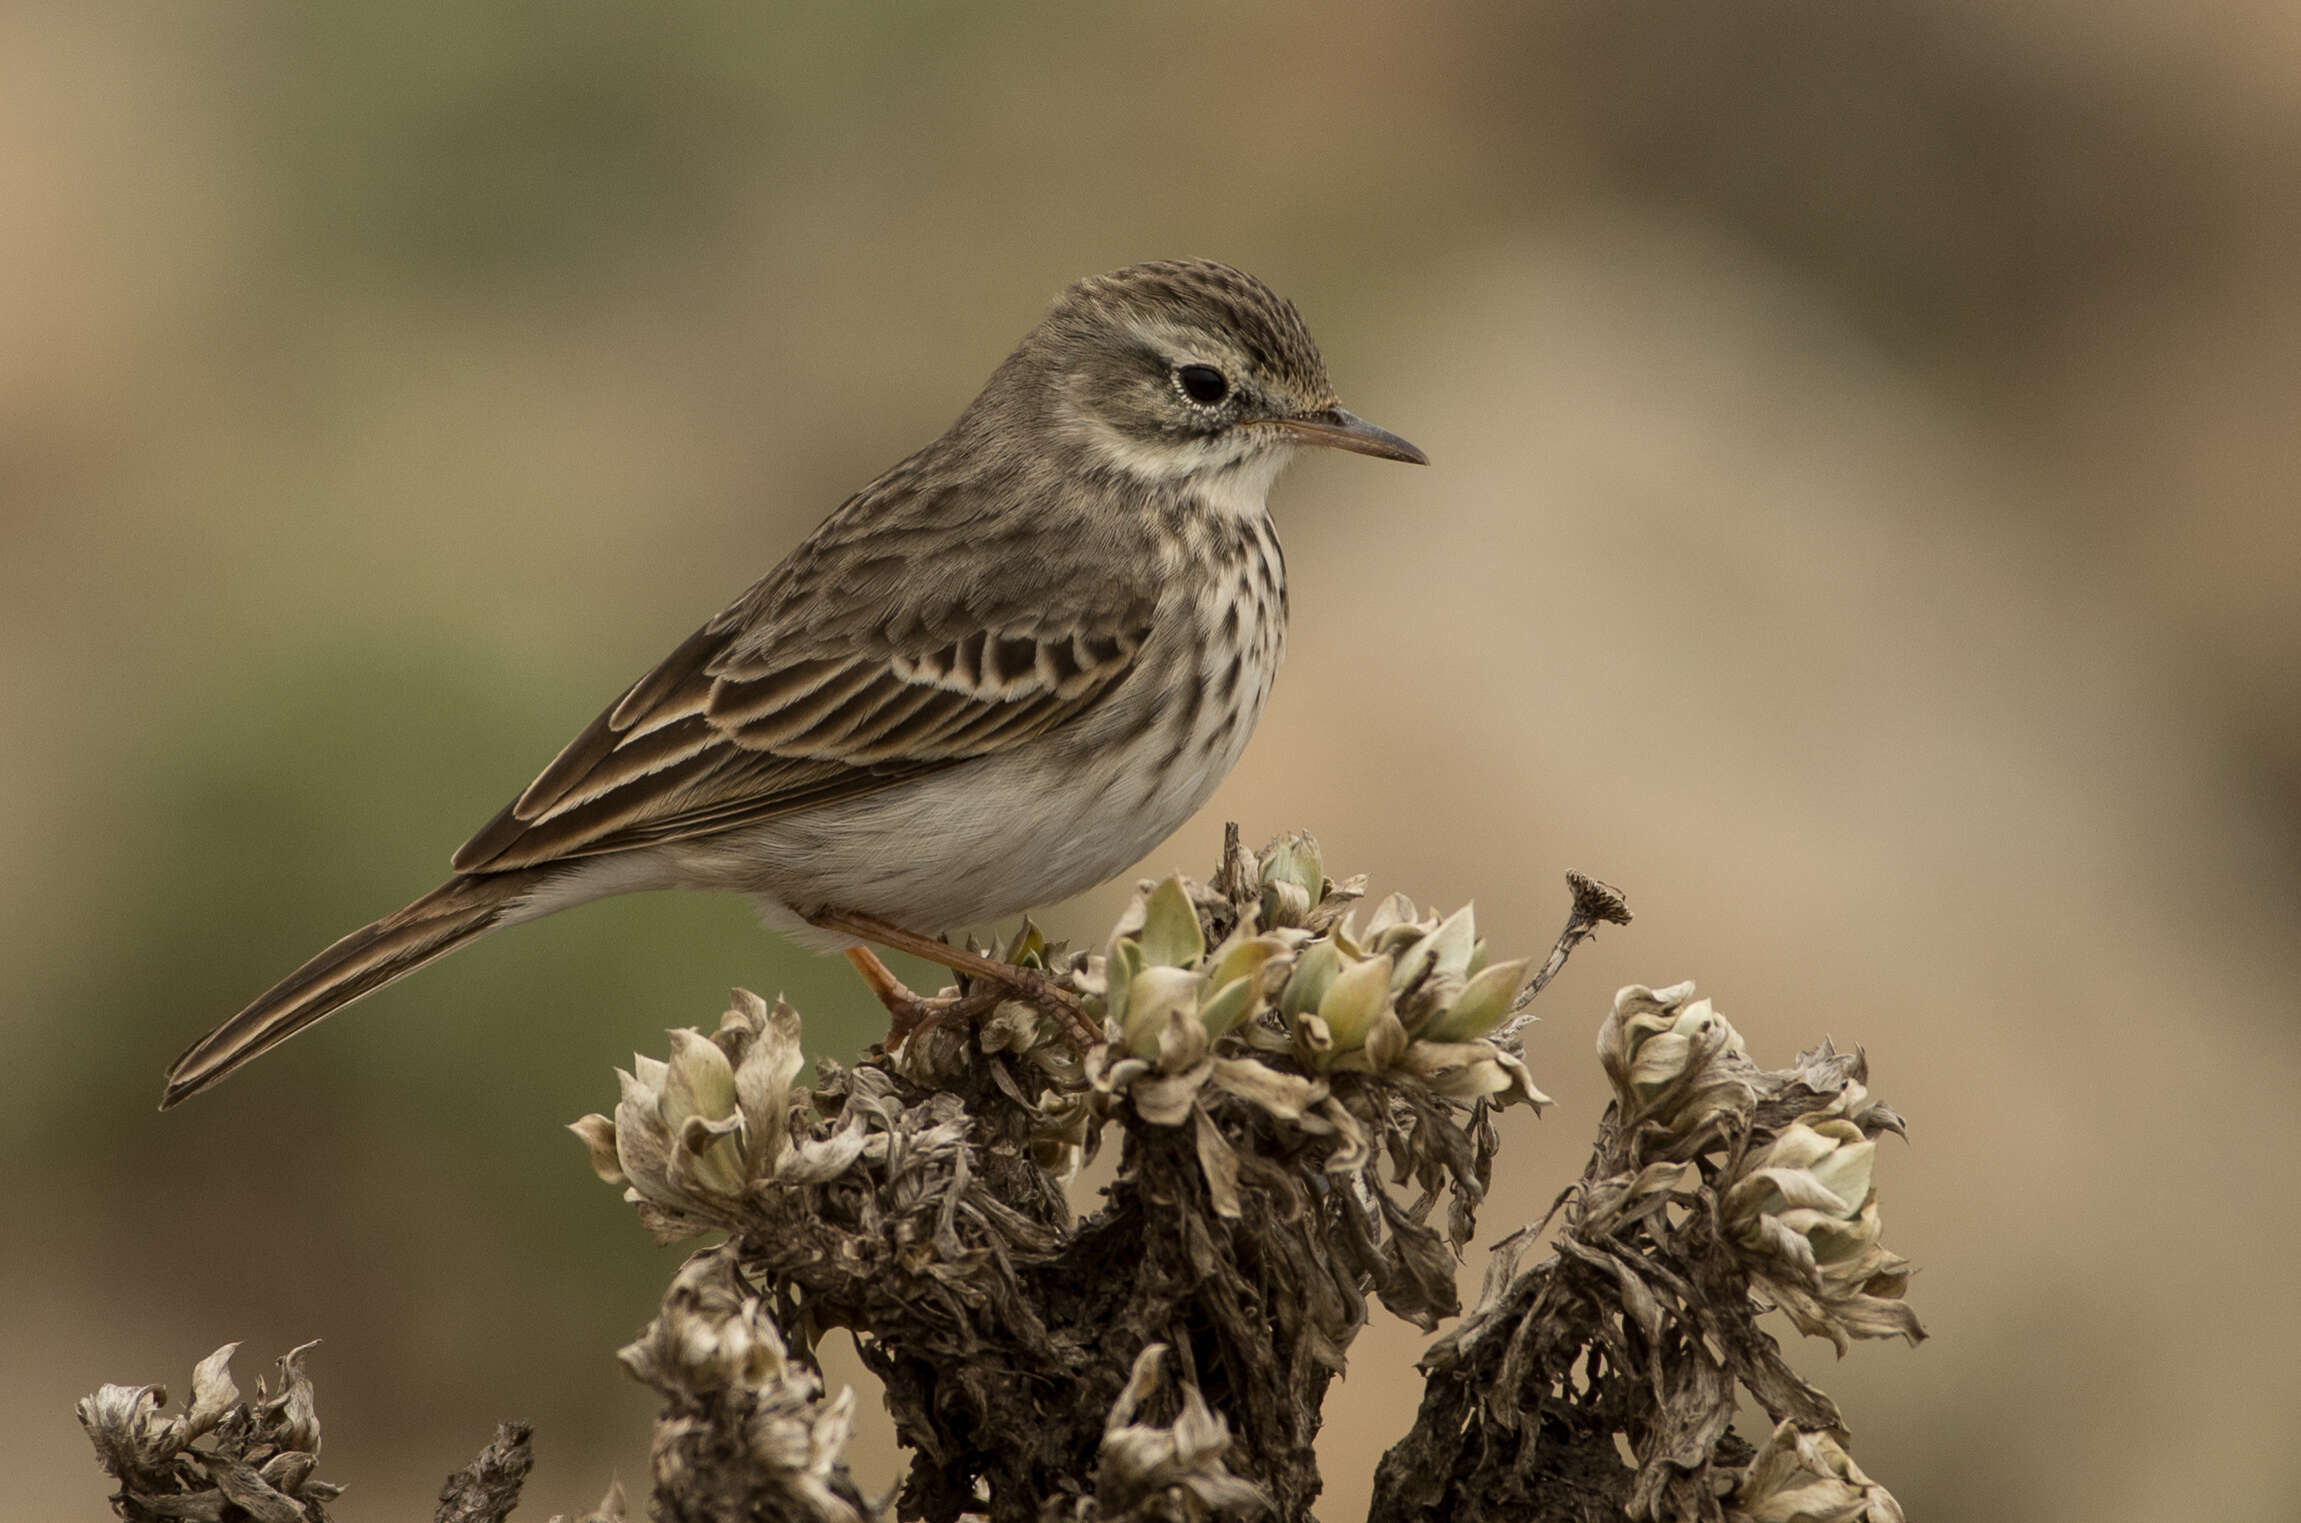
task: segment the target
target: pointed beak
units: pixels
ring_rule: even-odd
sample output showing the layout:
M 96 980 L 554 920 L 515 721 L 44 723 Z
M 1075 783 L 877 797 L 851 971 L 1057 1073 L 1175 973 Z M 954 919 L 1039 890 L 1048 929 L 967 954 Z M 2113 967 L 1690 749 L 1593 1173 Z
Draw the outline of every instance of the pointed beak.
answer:
M 1336 407 L 1275 420 L 1274 425 L 1304 443 L 1343 449 L 1371 456 L 1420 465 L 1429 463 L 1425 454 L 1410 442 L 1341 408 Z

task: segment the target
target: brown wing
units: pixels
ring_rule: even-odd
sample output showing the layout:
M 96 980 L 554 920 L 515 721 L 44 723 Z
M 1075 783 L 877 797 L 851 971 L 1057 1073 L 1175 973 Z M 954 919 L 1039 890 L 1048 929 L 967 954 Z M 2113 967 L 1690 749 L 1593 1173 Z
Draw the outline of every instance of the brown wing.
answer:
M 1021 613 L 1004 628 L 953 629 L 955 609 L 906 621 L 921 649 L 891 649 L 882 638 L 850 653 L 779 654 L 746 616 L 749 599 L 697 632 L 589 726 L 523 793 L 454 855 L 458 872 L 495 872 L 723 831 L 790 810 L 854 796 L 962 760 L 1006 749 L 1077 718 L 1123 682 L 1149 632 L 1152 603 L 1140 596 L 1120 599 L 1094 617 L 1050 622 Z M 820 641 L 795 640 L 798 653 L 820 648 Z

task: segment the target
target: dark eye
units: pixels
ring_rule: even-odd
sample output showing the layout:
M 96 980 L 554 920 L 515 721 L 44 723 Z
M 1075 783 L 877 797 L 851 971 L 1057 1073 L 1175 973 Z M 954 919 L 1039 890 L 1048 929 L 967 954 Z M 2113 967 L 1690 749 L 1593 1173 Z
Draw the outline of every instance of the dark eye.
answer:
M 1176 373 L 1177 380 L 1184 392 L 1193 402 L 1203 405 L 1212 405 L 1220 402 L 1228 394 L 1228 383 L 1222 372 L 1214 367 L 1202 364 L 1189 364 L 1179 368 Z

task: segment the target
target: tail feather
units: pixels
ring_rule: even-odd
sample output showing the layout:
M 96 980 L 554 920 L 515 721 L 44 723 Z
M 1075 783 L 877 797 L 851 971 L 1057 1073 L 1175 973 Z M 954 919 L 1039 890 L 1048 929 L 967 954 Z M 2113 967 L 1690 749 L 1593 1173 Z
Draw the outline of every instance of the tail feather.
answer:
M 535 889 L 541 875 L 527 871 L 456 878 L 392 915 L 348 935 L 319 953 L 185 1051 L 169 1069 L 161 1109 L 166 1109 L 222 1080 L 234 1070 L 314 1023 L 493 929 L 520 898 Z

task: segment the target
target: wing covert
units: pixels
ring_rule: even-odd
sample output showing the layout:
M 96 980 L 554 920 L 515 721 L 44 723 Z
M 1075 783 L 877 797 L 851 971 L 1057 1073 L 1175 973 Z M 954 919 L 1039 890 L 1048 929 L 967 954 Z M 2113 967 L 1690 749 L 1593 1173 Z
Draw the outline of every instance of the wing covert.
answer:
M 1019 617 L 1008 626 L 955 629 L 953 617 L 909 621 L 920 636 L 900 650 L 882 638 L 842 654 L 804 639 L 760 649 L 739 604 L 692 636 L 581 733 L 520 796 L 458 851 L 452 865 L 460 872 L 493 872 L 618 851 L 740 827 L 791 810 L 856 796 L 931 770 L 1024 743 L 1085 714 L 1125 680 L 1152 628 L 1150 599 L 1119 598 L 1090 621 Z

